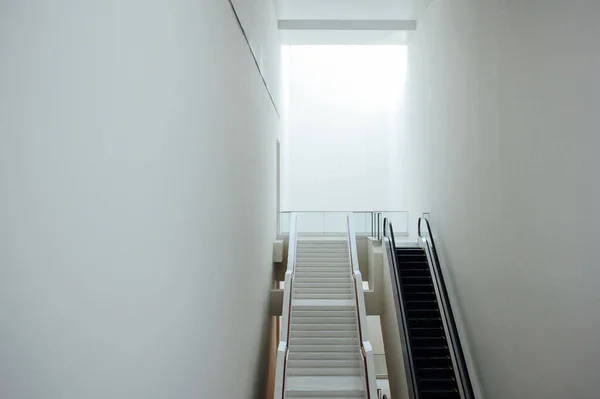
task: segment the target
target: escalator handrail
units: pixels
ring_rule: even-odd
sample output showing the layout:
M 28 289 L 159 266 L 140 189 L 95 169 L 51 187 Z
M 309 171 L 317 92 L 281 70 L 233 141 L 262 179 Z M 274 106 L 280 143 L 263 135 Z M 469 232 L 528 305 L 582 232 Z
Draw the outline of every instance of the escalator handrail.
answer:
M 431 269 L 435 274 L 436 279 L 438 283 L 438 288 L 441 295 L 440 302 L 443 312 L 446 318 L 449 330 L 448 334 L 451 341 L 463 391 L 466 398 L 471 399 L 475 398 L 473 389 L 456 324 L 441 267 L 437 250 L 433 236 L 429 220 L 424 216 L 419 218 L 418 223 L 418 236 L 426 243 L 427 248 L 430 252 L 430 256 L 434 264 Z M 422 222 L 424 222 L 427 230 L 427 237 L 423 236 L 421 228 Z
M 403 352 L 409 397 L 411 399 L 418 399 L 419 397 L 415 366 L 410 345 L 410 333 L 408 327 L 407 314 L 402 310 L 406 309 L 403 297 L 402 288 L 398 276 L 398 267 L 396 257 L 396 245 L 392 223 L 388 218 L 384 218 L 383 225 L 383 237 L 387 237 L 390 241 L 391 247 L 388 251 L 388 255 L 390 259 L 392 272 L 390 276 L 396 286 L 398 294 L 397 298 L 399 306 L 398 313 L 399 328 L 401 335 L 401 339 L 405 349 Z

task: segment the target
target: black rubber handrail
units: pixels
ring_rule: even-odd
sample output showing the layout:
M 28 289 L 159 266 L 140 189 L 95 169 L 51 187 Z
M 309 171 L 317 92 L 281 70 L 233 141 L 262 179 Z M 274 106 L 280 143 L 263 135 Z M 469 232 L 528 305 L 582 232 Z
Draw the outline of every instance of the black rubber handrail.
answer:
M 395 287 L 396 305 L 396 309 L 398 317 L 399 329 L 401 336 L 402 343 L 404 348 L 403 355 L 407 380 L 408 391 L 410 399 L 419 399 L 418 388 L 415 366 L 410 345 L 410 334 L 408 326 L 407 316 L 403 310 L 406 309 L 404 302 L 402 288 L 400 282 L 396 257 L 396 246 L 392 223 L 388 218 L 384 218 L 383 227 L 383 237 L 387 237 L 390 241 L 391 245 L 391 249 L 388 253 L 391 264 L 390 270 L 391 278 Z
M 435 274 L 438 285 L 439 292 L 441 296 L 440 304 L 445 315 L 448 326 L 451 331 L 448 331 L 451 341 L 463 391 L 466 398 L 471 399 L 475 398 L 463 351 L 451 306 L 438 255 L 429 220 L 425 217 L 420 217 L 418 221 L 418 236 L 426 242 L 431 257 L 435 265 L 431 265 L 431 269 Z M 424 220 L 428 236 L 424 237 L 421 230 L 421 225 Z

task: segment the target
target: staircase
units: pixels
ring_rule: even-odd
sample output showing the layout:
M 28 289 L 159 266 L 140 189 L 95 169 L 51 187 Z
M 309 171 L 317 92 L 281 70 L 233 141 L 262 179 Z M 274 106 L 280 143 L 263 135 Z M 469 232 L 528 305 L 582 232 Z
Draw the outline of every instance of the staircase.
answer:
M 407 319 L 409 334 L 409 343 L 413 357 L 420 399 L 452 399 L 461 397 L 456 379 L 455 371 L 452 361 L 436 295 L 426 255 L 422 248 L 396 248 L 396 255 L 398 272 Z
M 347 238 L 299 238 L 297 242 L 295 267 L 292 291 L 289 349 L 285 380 L 285 398 L 366 398 L 365 373 L 359 337 L 356 299 Z

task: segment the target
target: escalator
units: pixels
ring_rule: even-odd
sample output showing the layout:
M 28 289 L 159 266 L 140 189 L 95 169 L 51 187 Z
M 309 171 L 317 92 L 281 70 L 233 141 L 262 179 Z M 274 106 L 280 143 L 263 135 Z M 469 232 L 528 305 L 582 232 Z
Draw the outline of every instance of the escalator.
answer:
M 429 224 L 426 219 L 419 219 L 419 246 L 396 247 L 392 225 L 388 220 L 384 220 L 384 234 L 388 239 L 389 246 L 390 272 L 393 283 L 401 337 L 404 348 L 404 361 L 410 399 L 471 399 L 475 398 L 468 373 L 443 276 Z M 421 233 L 421 223 L 427 228 Z
M 447 340 L 436 295 L 425 252 L 422 248 L 396 248 L 397 271 L 399 278 L 405 307 L 410 346 L 412 350 L 419 397 L 423 399 L 434 398 L 460 398 L 458 387 Z

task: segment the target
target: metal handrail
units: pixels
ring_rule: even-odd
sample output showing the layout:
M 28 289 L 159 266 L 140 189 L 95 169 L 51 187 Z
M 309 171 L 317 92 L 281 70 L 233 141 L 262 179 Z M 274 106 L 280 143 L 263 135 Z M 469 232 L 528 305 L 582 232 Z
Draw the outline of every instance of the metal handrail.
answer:
M 440 303 L 449 329 L 448 334 L 451 341 L 455 360 L 464 394 L 467 399 L 475 398 L 473 389 L 462 347 L 450 301 L 439 259 L 429 220 L 425 217 L 420 217 L 418 221 L 418 236 L 425 242 L 431 258 L 434 264 L 430 266 L 432 271 L 435 275 L 439 291 L 441 298 Z M 421 225 L 424 220 L 428 236 L 424 237 L 421 230 Z
M 297 240 L 296 229 L 296 216 L 292 214 L 292 218 L 290 224 L 290 237 L 288 243 L 288 265 L 286 274 L 290 274 L 288 296 L 283 299 L 288 301 L 288 305 L 287 320 L 281 320 L 286 327 L 285 342 L 285 352 L 283 364 L 282 385 L 282 394 L 281 398 L 285 398 L 285 383 L 287 372 L 287 366 L 289 351 L 291 324 L 292 298 L 293 290 L 293 284 L 296 261 Z
M 349 245 L 349 254 L 352 277 L 354 284 L 358 327 L 359 337 L 365 372 L 365 377 L 367 394 L 367 398 L 373 398 L 371 391 L 377 388 L 371 385 L 367 355 L 367 349 L 364 344 L 365 342 L 363 334 L 362 323 L 367 315 L 364 309 L 364 300 L 362 283 L 359 287 L 358 277 L 360 279 L 360 271 L 358 271 L 358 265 L 354 261 L 358 262 L 356 248 L 355 235 L 352 225 L 351 214 L 348 214 L 347 219 L 347 229 Z M 365 312 L 361 312 L 362 309 Z
M 402 288 L 398 274 L 398 267 L 396 257 L 396 244 L 394 236 L 393 226 L 391 222 L 388 218 L 384 218 L 383 227 L 383 237 L 389 239 L 392 248 L 388 247 L 388 256 L 390 260 L 390 273 L 393 281 L 392 288 L 395 292 L 396 301 L 395 301 L 400 334 L 402 342 L 404 348 L 403 355 L 407 380 L 408 393 L 410 399 L 418 399 L 419 397 L 415 366 L 411 348 L 409 344 L 410 334 L 408 327 L 407 315 L 401 309 L 405 309 Z

